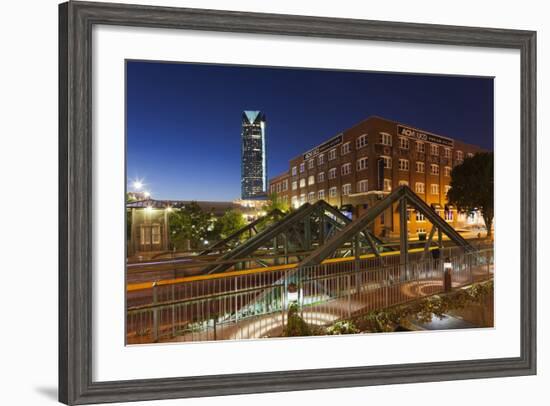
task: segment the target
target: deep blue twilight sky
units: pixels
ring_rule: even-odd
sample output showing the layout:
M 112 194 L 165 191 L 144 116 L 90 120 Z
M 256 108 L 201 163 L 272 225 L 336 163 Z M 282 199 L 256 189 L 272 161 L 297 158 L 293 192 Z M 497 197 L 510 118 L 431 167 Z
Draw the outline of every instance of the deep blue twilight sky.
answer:
M 372 115 L 376 115 L 493 150 L 493 79 L 459 77 L 314 70 L 127 61 L 127 176 L 129 183 L 136 178 L 143 179 L 153 198 L 191 200 L 232 200 L 240 197 L 240 147 L 241 115 L 244 110 L 262 110 L 267 116 L 266 134 L 268 179 L 286 170 L 290 159 Z

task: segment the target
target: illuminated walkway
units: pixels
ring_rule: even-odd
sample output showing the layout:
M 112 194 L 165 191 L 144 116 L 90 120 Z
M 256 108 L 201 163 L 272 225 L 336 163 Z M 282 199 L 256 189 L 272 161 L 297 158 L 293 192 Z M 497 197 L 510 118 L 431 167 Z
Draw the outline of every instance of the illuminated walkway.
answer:
M 128 311 L 127 328 L 127 344 L 182 341 L 204 341 L 234 339 L 250 339 L 281 336 L 290 300 L 298 300 L 301 305 L 300 313 L 307 324 L 317 326 L 327 326 L 338 320 L 409 302 L 413 300 L 443 292 L 445 271 L 442 262 L 430 258 L 424 262 L 413 264 L 406 268 L 398 264 L 375 269 L 354 270 L 350 267 L 342 268 L 333 264 L 304 269 L 302 273 L 291 273 L 263 274 L 266 278 L 253 274 L 219 279 L 217 284 L 212 284 L 210 278 L 184 284 L 180 287 L 182 296 L 174 295 L 175 285 L 158 286 L 156 303 L 137 306 Z M 492 250 L 485 250 L 453 257 L 451 277 L 452 288 L 458 288 L 475 282 L 492 278 L 494 270 Z M 290 299 L 290 285 L 294 285 L 297 298 Z
M 363 286 L 360 292 L 351 294 L 349 298 L 339 298 L 322 303 L 305 306 L 300 314 L 306 322 L 311 325 L 324 326 L 329 325 L 340 319 L 345 315 L 363 314 L 373 310 L 387 307 L 397 303 L 404 303 L 441 292 L 443 284 L 441 279 L 431 279 L 420 282 L 416 281 L 408 283 L 397 284 L 390 289 L 382 289 L 376 286 Z M 281 337 L 283 329 L 283 317 L 287 317 L 281 312 L 246 318 L 237 324 L 225 325 L 221 324 L 216 326 L 216 332 L 211 328 L 206 331 L 174 337 L 168 341 L 178 342 L 187 341 L 202 341 L 236 339 L 255 339 L 269 337 Z M 474 280 L 479 281 L 487 279 L 487 273 L 480 269 Z

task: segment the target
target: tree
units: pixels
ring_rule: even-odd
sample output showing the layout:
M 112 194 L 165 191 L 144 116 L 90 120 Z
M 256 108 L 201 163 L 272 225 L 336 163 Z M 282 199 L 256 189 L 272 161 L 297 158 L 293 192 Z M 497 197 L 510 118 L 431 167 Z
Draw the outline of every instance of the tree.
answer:
M 212 218 L 211 214 L 205 213 L 196 202 L 192 202 L 177 210 L 173 210 L 169 218 L 169 226 L 171 237 L 171 241 L 178 250 L 190 248 L 203 248 L 205 239 L 211 227 L 212 222 Z
M 470 158 L 466 158 L 462 164 L 457 166 L 452 170 L 451 175 L 450 190 L 448 191 L 447 198 L 449 203 L 457 206 L 458 210 L 469 212 L 479 210 L 484 220 L 487 231 L 487 237 L 491 237 L 491 231 L 494 215 L 494 156 L 492 152 L 490 153 L 479 153 Z
M 275 209 L 277 209 L 283 212 L 288 212 L 289 210 L 289 205 L 282 200 L 276 193 L 271 193 L 273 194 L 270 194 L 268 202 L 263 206 L 263 210 L 267 212 L 268 213 Z
M 280 210 L 283 214 L 291 212 L 292 208 L 279 197 L 276 193 L 269 194 L 269 200 L 262 206 L 262 210 L 267 214 L 271 213 L 274 210 Z M 259 222 L 256 226 L 257 231 L 261 231 L 273 223 L 274 220 L 278 219 L 278 217 L 272 218 L 264 216 L 264 219 Z
M 241 213 L 235 210 L 227 210 L 222 217 L 221 217 L 216 221 L 214 229 L 218 231 L 219 235 L 222 239 L 227 237 L 245 226 L 246 222 Z

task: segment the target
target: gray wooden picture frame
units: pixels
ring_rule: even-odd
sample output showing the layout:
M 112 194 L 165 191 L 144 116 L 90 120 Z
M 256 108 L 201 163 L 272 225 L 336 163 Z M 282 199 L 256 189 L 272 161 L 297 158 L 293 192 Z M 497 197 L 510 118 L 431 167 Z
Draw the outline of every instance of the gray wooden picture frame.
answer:
M 99 3 L 70 2 L 59 5 L 59 401 L 68 404 L 78 404 L 208 396 L 434 381 L 526 375 L 536 374 L 536 32 L 526 31 L 328 18 Z M 521 273 L 521 355 L 516 358 L 484 359 L 461 361 L 272 372 L 122 381 L 94 382 L 92 378 L 92 209 L 92 75 L 92 28 L 94 24 L 268 34 L 383 41 L 519 49 L 521 56 L 521 212 L 521 269 L 512 271 Z

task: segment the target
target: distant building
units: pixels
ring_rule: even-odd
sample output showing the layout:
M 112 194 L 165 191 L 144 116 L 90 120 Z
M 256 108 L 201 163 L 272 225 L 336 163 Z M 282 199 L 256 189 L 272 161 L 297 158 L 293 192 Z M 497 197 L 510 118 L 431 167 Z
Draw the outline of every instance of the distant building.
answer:
M 242 142 L 241 155 L 241 197 L 243 200 L 254 199 L 265 199 L 267 195 L 267 181 L 266 152 L 265 135 L 266 119 L 265 114 L 259 111 L 244 111 L 242 117 L 242 129 L 241 136 Z
M 290 160 L 288 170 L 270 180 L 269 192 L 275 194 L 284 202 L 296 208 L 307 202 L 312 203 L 322 199 L 355 218 L 359 216 L 400 185 L 407 185 L 450 224 L 456 228 L 475 228 L 484 224 L 479 212 L 462 213 L 447 202 L 446 194 L 450 187 L 451 170 L 466 158 L 484 150 L 477 146 L 378 117 L 370 117 L 358 124 L 326 140 L 319 145 Z M 376 233 L 395 237 L 399 232 L 398 213 L 389 210 L 378 218 L 373 226 Z M 428 233 L 431 227 L 422 214 L 409 211 L 409 231 L 413 236 Z

